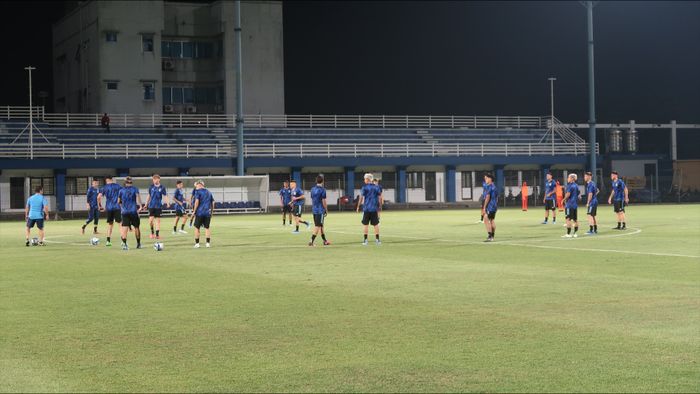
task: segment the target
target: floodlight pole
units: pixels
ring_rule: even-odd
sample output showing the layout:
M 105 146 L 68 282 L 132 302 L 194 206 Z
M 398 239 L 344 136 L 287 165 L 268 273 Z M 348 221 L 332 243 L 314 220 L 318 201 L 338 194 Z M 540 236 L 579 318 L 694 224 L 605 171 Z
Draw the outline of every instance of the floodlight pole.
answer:
M 593 28 L 593 9 L 594 5 L 593 1 L 586 1 L 585 7 L 587 8 L 587 20 L 588 42 L 588 74 L 589 96 L 589 167 L 594 181 L 597 172 L 596 143 L 596 129 L 595 106 L 594 73 L 594 51 Z
M 245 175 L 244 162 L 244 134 L 243 125 L 244 121 L 243 112 L 242 70 L 242 40 L 241 17 L 241 4 L 240 0 L 234 1 L 235 23 L 234 30 L 236 45 L 236 95 L 237 107 L 235 120 L 237 133 L 237 175 L 241 176 Z
M 554 152 L 554 82 L 556 79 L 555 77 L 551 77 L 547 79 L 550 81 L 550 95 L 551 109 L 550 130 L 551 132 L 552 152 Z
M 30 66 L 23 68 L 28 71 L 29 87 L 29 126 L 28 124 L 29 132 L 30 159 L 33 159 L 33 128 L 34 130 L 33 121 L 33 111 L 32 88 L 32 70 L 35 70 L 37 68 Z

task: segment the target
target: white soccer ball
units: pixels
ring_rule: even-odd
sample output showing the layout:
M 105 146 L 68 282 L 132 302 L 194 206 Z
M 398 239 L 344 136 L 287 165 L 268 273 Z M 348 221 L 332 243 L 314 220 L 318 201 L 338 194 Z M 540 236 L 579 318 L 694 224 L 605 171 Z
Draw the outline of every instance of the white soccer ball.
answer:
M 39 242 L 38 238 L 32 238 L 31 240 L 31 244 L 32 246 L 36 246 L 40 243 Z
M 155 251 L 162 251 L 164 249 L 164 245 L 162 243 L 158 242 L 155 242 L 153 246 Z
M 100 240 L 98 239 L 100 238 L 94 237 L 92 239 L 91 237 L 90 243 L 93 247 L 94 246 L 98 245 Z

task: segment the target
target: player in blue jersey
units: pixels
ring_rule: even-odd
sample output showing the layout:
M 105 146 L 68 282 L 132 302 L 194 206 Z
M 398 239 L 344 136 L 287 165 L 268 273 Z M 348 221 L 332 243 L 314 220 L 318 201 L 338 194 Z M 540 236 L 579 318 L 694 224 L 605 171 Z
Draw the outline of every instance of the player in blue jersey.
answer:
M 498 192 L 497 186 L 495 185 L 493 175 L 489 173 L 484 176 L 485 181 L 484 186 L 485 195 L 482 209 L 482 218 L 485 217 L 486 219 L 484 223 L 488 234 L 487 239 L 483 242 L 492 242 L 495 237 L 495 228 L 496 230 L 495 217 L 497 212 Z
M 93 233 L 98 235 L 98 231 L 97 231 L 100 213 L 99 207 L 97 199 L 98 195 L 101 191 L 99 187 L 99 180 L 92 180 L 92 185 L 87 189 L 86 196 L 86 204 L 88 212 L 88 217 L 84 224 L 81 228 L 81 234 L 85 234 L 85 229 L 87 225 L 94 221 L 94 228 Z
M 315 226 L 308 246 L 314 246 L 314 242 L 319 232 L 320 232 L 323 240 L 323 245 L 327 246 L 331 244 L 326 238 L 324 230 L 324 222 L 328 212 L 326 198 L 326 190 L 323 185 L 324 181 L 323 176 L 318 175 L 316 179 L 316 185 L 312 188 L 310 193 L 312 202 L 312 212 Z
M 298 187 L 296 180 L 291 180 L 290 184 L 291 194 L 291 200 L 289 204 L 292 209 L 292 211 L 295 223 L 295 230 L 291 232 L 294 234 L 299 234 L 299 227 L 300 223 L 306 225 L 307 229 L 310 228 L 310 224 L 308 222 L 301 219 L 303 212 L 303 207 L 305 200 L 305 196 L 303 190 Z
M 545 217 L 542 223 L 547 225 L 550 211 L 551 209 L 553 216 L 552 224 L 556 224 L 556 214 L 557 210 L 556 203 L 556 182 L 553 178 L 553 176 L 549 171 L 546 175 L 546 179 L 544 189 L 545 189 L 543 203 L 544 201 Z
M 375 242 L 377 245 L 381 245 L 379 229 L 379 224 L 380 220 L 379 213 L 381 209 L 381 198 L 382 192 L 378 185 L 373 184 L 374 176 L 370 173 L 366 173 L 364 176 L 364 185 L 361 190 L 360 198 L 358 200 L 357 211 L 358 213 L 362 205 L 363 217 L 361 222 L 363 226 L 363 246 L 368 245 L 368 228 L 370 223 L 374 228 L 375 238 Z
M 175 211 L 175 220 L 173 228 L 173 234 L 178 234 L 178 232 L 184 234 L 188 234 L 184 229 L 186 220 L 185 216 L 185 208 L 186 204 L 183 189 L 184 185 L 182 181 L 178 180 L 176 183 L 176 188 L 173 196 L 173 200 L 172 205 L 174 205 Z M 176 230 L 179 222 L 182 218 L 182 222 L 180 230 Z
M 120 206 L 122 219 L 120 231 L 122 246 L 122 250 L 128 250 L 127 240 L 127 236 L 130 227 L 133 227 L 137 244 L 136 248 L 141 249 L 141 242 L 140 221 L 139 212 L 144 209 L 141 200 L 139 189 L 133 186 L 133 181 L 131 177 L 127 176 L 124 183 L 124 187 L 119 190 L 118 197 L 118 202 Z
M 611 172 L 612 190 L 607 204 L 614 204 L 614 211 L 617 217 L 617 227 L 612 229 L 619 230 L 626 230 L 626 222 L 625 207 L 629 202 L 629 193 L 625 183 L 622 179 L 619 179 L 619 174 L 615 171 Z
M 482 194 L 480 198 L 481 202 L 481 211 L 482 213 L 480 219 L 477 223 L 484 223 L 484 216 L 483 211 L 484 213 L 485 200 L 486 196 L 488 193 L 488 185 L 486 181 L 486 176 L 485 174 L 482 183 Z
M 150 237 L 152 239 L 160 239 L 160 226 L 163 204 L 164 199 L 166 208 L 169 203 L 166 187 L 160 184 L 160 176 L 155 173 L 152 177 L 153 184 L 149 188 L 149 193 L 146 204 L 148 208 L 149 216 L 149 224 L 151 232 Z M 154 221 L 155 223 L 155 229 L 154 226 Z
M 598 202 L 597 197 L 599 190 L 596 185 L 592 178 L 593 177 L 591 172 L 585 172 L 584 178 L 586 182 L 587 214 L 589 225 L 589 230 L 585 235 L 593 235 L 597 234 L 597 208 Z
M 106 241 L 106 246 L 111 246 L 111 234 L 112 236 L 114 222 L 121 223 L 121 212 L 118 201 L 118 196 L 121 186 L 113 181 L 112 175 L 105 178 L 105 186 L 103 187 L 98 195 L 98 204 L 100 212 L 106 212 L 108 227 Z
M 292 206 L 290 205 L 291 199 L 291 194 L 292 192 L 289 186 L 289 182 L 284 180 L 283 187 L 279 192 L 282 209 L 282 222 L 284 227 L 286 224 L 286 218 L 288 214 L 289 220 L 289 225 L 292 226 Z
M 196 191 L 194 195 L 194 200 L 193 211 L 195 214 L 195 243 L 194 248 L 200 248 L 200 229 L 203 225 L 205 229 L 206 243 L 205 247 L 209 248 L 211 235 L 210 228 L 211 217 L 214 209 L 214 199 L 210 191 L 206 190 L 203 180 L 198 180 L 196 183 Z
M 577 176 L 574 172 L 568 175 L 568 182 L 566 188 L 566 192 L 564 197 L 566 220 L 567 234 L 563 235 L 564 238 L 576 238 L 578 229 L 577 211 L 580 192 L 579 188 L 576 182 L 577 180 Z M 571 235 L 572 225 L 574 230 Z
M 27 201 L 25 208 L 26 232 L 26 246 L 30 246 L 30 241 L 31 229 L 36 225 L 39 232 L 39 246 L 44 246 L 45 231 L 44 228 L 44 221 L 48 219 L 49 213 L 48 202 L 43 195 L 43 187 L 38 185 L 35 189 L 35 194 L 30 197 Z

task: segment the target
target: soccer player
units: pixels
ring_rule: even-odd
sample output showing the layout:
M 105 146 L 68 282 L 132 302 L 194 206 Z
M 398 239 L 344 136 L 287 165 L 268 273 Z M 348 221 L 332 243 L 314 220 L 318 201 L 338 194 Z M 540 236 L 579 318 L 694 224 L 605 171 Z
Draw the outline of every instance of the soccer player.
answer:
M 626 224 L 625 207 L 629 202 L 629 194 L 628 189 L 623 181 L 619 177 L 618 172 L 614 171 L 611 174 L 612 186 L 612 190 L 607 204 L 614 204 L 614 211 L 617 217 L 617 227 L 613 230 L 626 230 Z
M 368 227 L 370 223 L 374 227 L 375 239 L 376 245 L 381 245 L 379 230 L 379 224 L 380 220 L 378 212 L 381 195 L 381 190 L 377 185 L 373 184 L 373 175 L 367 172 L 364 176 L 364 181 L 365 185 L 362 188 L 360 198 L 358 199 L 357 212 L 359 212 L 361 205 L 363 208 L 363 217 L 361 222 L 363 226 L 363 233 L 364 237 L 362 245 L 367 247 L 368 243 Z
M 146 203 L 149 213 L 149 223 L 151 232 L 150 237 L 152 239 L 160 239 L 159 231 L 163 205 L 162 200 L 165 199 L 165 205 L 168 206 L 169 202 L 166 189 L 164 186 L 160 184 L 160 177 L 157 173 L 152 176 L 153 183 L 149 188 L 149 195 Z M 154 229 L 154 220 L 155 222 L 155 232 Z
M 106 245 L 107 247 L 112 246 L 111 241 L 111 234 L 112 236 L 114 222 L 121 223 L 121 212 L 118 201 L 121 186 L 113 181 L 112 175 L 105 178 L 105 185 L 102 189 L 97 198 L 100 211 L 102 212 L 106 211 L 107 215 L 108 231 L 107 229 Z M 104 206 L 101 204 L 104 197 L 105 201 Z
M 593 235 L 597 234 L 597 207 L 598 203 L 597 198 L 599 191 L 595 183 L 592 179 L 592 172 L 585 172 L 584 178 L 586 182 L 587 208 L 587 216 L 589 224 L 589 230 L 585 235 Z
M 195 243 L 194 248 L 200 248 L 200 229 L 203 225 L 205 229 L 206 241 L 205 247 L 210 248 L 210 237 L 211 239 L 210 224 L 214 206 L 214 200 L 211 192 L 206 189 L 203 181 L 199 179 L 196 183 L 196 191 L 194 197 L 194 202 L 193 211 L 196 216 L 194 224 L 195 230 Z
M 312 212 L 315 226 L 308 246 L 314 246 L 314 242 L 319 232 L 320 232 L 323 240 L 323 245 L 327 246 L 331 244 L 326 238 L 324 230 L 324 220 L 327 215 L 326 189 L 323 187 L 324 180 L 323 176 L 318 175 L 316 179 L 316 185 L 312 188 L 310 193 L 312 202 Z
M 180 227 L 179 233 L 186 234 L 188 233 L 184 230 L 186 220 L 185 213 L 185 204 L 186 204 L 183 191 L 184 184 L 180 179 L 176 183 L 176 189 L 174 193 L 173 200 L 173 204 L 175 207 L 175 220 L 173 228 L 173 234 L 178 234 L 177 226 L 181 218 L 182 220 L 181 229 Z
M 100 212 L 97 198 L 101 191 L 99 188 L 99 180 L 93 180 L 91 185 L 88 189 L 86 195 L 87 204 L 88 212 L 88 217 L 86 221 L 81 228 L 81 234 L 85 234 L 85 229 L 90 222 L 94 221 L 94 228 L 93 233 L 98 235 L 97 229 L 99 220 L 99 216 Z
M 124 187 L 119 190 L 118 197 L 118 202 L 121 208 L 121 215 L 122 219 L 120 231 L 122 246 L 122 250 L 128 250 L 127 240 L 127 236 L 130 227 L 133 227 L 137 244 L 136 248 L 141 250 L 141 242 L 140 221 L 139 212 L 144 208 L 142 204 L 139 189 L 133 186 L 133 181 L 131 177 L 127 176 L 124 183 Z
M 380 195 L 379 198 L 378 212 L 378 216 L 381 217 L 381 213 L 384 201 L 383 196 L 383 188 L 379 182 L 380 181 L 376 178 L 373 179 L 373 184 L 379 188 Z
M 576 184 L 577 176 L 574 172 L 568 175 L 568 181 L 564 198 L 565 204 L 567 234 L 561 236 L 564 238 L 576 238 L 577 236 L 578 227 L 577 214 L 578 200 L 580 192 L 578 185 Z M 573 236 L 571 233 L 573 223 L 574 229 Z
M 556 214 L 557 210 L 556 203 L 556 187 L 557 185 L 553 178 L 552 174 L 549 171 L 546 175 L 545 188 L 545 195 L 543 200 L 544 204 L 545 212 L 545 218 L 542 224 L 548 224 L 549 215 L 551 209 L 553 216 L 552 224 L 556 224 Z
M 282 218 L 283 226 L 287 225 L 286 224 L 286 216 L 289 215 L 289 225 L 292 226 L 292 208 L 290 204 L 291 200 L 291 194 L 292 192 L 289 186 L 289 182 L 284 180 L 283 187 L 279 192 L 281 205 L 282 205 Z
M 483 242 L 492 242 L 495 237 L 495 228 L 496 230 L 495 218 L 497 211 L 498 190 L 493 180 L 493 174 L 487 173 L 484 177 L 484 189 L 485 193 L 482 208 L 482 218 L 486 216 L 485 226 L 488 234 L 487 239 Z
M 49 210 L 48 207 L 48 202 L 43 195 L 43 187 L 38 185 L 35 189 L 35 194 L 28 198 L 25 209 L 26 231 L 26 246 L 30 246 L 30 242 L 29 240 L 32 228 L 36 225 L 38 229 L 40 238 L 38 246 L 44 246 L 45 231 L 44 230 L 44 221 L 48 219 Z
M 482 195 L 480 199 L 481 199 L 481 211 L 482 213 L 480 219 L 477 223 L 484 223 L 484 216 L 483 211 L 484 213 L 485 199 L 488 192 L 487 190 L 488 186 L 488 185 L 486 181 L 486 175 L 484 175 L 484 178 L 482 182 Z
M 289 204 L 292 209 L 294 219 L 296 228 L 291 234 L 299 234 L 299 224 L 302 223 L 306 225 L 307 229 L 310 228 L 310 224 L 306 221 L 301 220 L 305 198 L 303 191 L 297 185 L 296 180 L 291 180 L 290 186 L 291 190 L 291 200 Z

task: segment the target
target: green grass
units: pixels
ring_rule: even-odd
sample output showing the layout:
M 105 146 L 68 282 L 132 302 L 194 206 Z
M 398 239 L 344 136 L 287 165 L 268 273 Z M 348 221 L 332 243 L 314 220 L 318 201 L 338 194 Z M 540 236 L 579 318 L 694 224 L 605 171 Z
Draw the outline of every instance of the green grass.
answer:
M 0 222 L 0 391 L 140 392 L 151 391 L 410 391 L 513 391 L 700 392 L 700 205 L 630 207 L 627 233 L 611 231 L 614 215 L 607 206 L 600 209 L 601 234 L 596 238 L 561 239 L 563 225 L 540 225 L 542 210 L 500 210 L 495 244 L 482 244 L 486 234 L 474 211 L 385 212 L 382 218 L 383 245 L 362 247 L 359 215 L 331 213 L 326 220 L 331 247 L 307 248 L 309 233 L 293 236 L 276 215 L 214 217 L 212 249 L 192 250 L 192 235 L 174 236 L 165 231 L 165 251 L 155 252 L 147 239 L 143 250 L 120 251 L 117 241 L 112 248 L 88 246 L 89 236 L 79 235 L 79 221 L 47 222 L 48 247 L 24 247 L 22 222 Z M 172 218 L 165 218 L 163 229 L 170 229 Z

